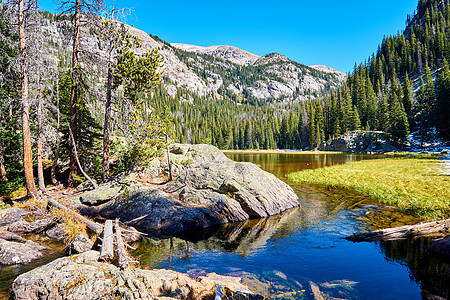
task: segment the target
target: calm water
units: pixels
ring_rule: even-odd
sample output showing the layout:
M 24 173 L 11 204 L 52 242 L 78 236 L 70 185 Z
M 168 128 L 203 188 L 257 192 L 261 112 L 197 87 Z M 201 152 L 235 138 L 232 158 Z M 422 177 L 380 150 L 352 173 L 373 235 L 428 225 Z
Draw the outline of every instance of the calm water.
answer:
M 289 182 L 283 177 L 287 173 L 305 169 L 322 167 L 354 160 L 378 158 L 373 156 L 337 154 L 326 155 L 276 154 L 227 154 L 231 158 L 238 161 L 251 161 L 289 183 L 300 197 L 301 208 L 288 211 L 281 215 L 261 220 L 253 220 L 212 229 L 199 234 L 188 241 L 179 238 L 165 239 L 146 239 L 134 254 L 140 258 L 142 267 L 155 268 L 168 268 L 197 276 L 212 272 L 243 277 L 243 282 L 255 291 L 272 298 L 287 299 L 314 299 L 313 292 L 319 290 L 330 298 L 359 299 L 421 299 L 421 292 L 448 297 L 450 284 L 450 267 L 429 254 L 426 250 L 431 240 L 420 239 L 378 243 L 352 243 L 342 238 L 354 232 L 402 224 L 412 224 L 418 220 L 389 208 L 376 207 L 366 198 L 344 192 Z

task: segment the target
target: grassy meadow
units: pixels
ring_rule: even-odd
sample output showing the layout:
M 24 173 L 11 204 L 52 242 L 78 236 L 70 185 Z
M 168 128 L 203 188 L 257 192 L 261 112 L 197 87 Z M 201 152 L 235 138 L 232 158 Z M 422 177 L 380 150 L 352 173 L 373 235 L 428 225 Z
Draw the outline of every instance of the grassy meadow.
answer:
M 353 162 L 325 168 L 298 172 L 286 175 L 290 180 L 347 189 L 359 194 L 366 195 L 384 204 L 397 207 L 401 209 L 408 209 L 427 219 L 446 218 L 450 217 L 450 176 L 444 174 L 443 170 L 444 166 L 443 161 L 432 157 L 416 157 L 410 158 L 404 157 L 402 158 L 391 158 Z

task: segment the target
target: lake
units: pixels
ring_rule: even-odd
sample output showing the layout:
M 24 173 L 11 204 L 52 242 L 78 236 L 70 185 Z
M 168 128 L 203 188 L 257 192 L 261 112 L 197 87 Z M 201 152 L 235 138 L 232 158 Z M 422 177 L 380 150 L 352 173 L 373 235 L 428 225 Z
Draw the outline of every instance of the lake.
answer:
M 133 254 L 140 258 L 142 268 L 167 268 L 197 276 L 212 272 L 224 275 L 240 276 L 251 289 L 268 297 L 282 299 L 312 299 L 320 293 L 330 298 L 359 299 L 422 299 L 422 292 L 446 297 L 450 297 L 450 266 L 440 261 L 426 251 L 431 239 L 414 239 L 391 242 L 369 243 L 352 243 L 343 238 L 354 232 L 364 231 L 419 222 L 417 218 L 401 213 L 390 207 L 381 207 L 369 199 L 345 191 L 294 183 L 287 180 L 285 174 L 305 169 L 318 168 L 363 159 L 374 159 L 382 157 L 357 154 L 256 154 L 226 153 L 232 160 L 252 162 L 290 184 L 300 198 L 300 207 L 270 218 L 226 225 L 199 232 L 187 239 L 175 238 L 158 238 L 146 239 Z
M 317 294 L 326 295 L 327 299 L 422 299 L 422 292 L 450 298 L 450 265 L 440 261 L 426 251 L 431 239 L 413 239 L 391 242 L 369 243 L 354 243 L 343 239 L 354 232 L 371 230 L 392 226 L 415 223 L 420 220 L 387 207 L 381 207 L 369 199 L 344 191 L 290 182 L 283 176 L 288 173 L 311 168 L 318 168 L 363 159 L 375 159 L 383 157 L 358 154 L 248 154 L 226 153 L 233 160 L 252 162 L 291 185 L 299 197 L 300 207 L 266 219 L 253 220 L 211 228 L 184 238 L 153 237 L 142 241 L 132 255 L 138 258 L 142 268 L 167 268 L 197 276 L 212 272 L 224 275 L 240 276 L 250 289 L 273 299 L 318 299 Z M 7 298 L 9 285 L 18 275 L 62 256 L 63 245 L 41 236 L 32 236 L 34 240 L 44 243 L 49 249 L 47 256 L 26 266 L 12 266 L 0 268 L 0 298 Z

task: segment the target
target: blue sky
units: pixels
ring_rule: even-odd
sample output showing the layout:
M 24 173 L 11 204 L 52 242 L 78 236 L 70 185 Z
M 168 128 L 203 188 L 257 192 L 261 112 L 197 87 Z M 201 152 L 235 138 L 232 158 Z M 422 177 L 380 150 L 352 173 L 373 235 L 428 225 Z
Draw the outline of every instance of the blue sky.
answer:
M 168 42 L 192 44 L 203 46 L 218 45 L 231 45 L 259 55 L 275 52 L 285 55 L 291 59 L 307 65 L 318 64 L 328 65 L 344 72 L 351 71 L 355 63 L 363 62 L 376 50 L 384 35 L 393 35 L 404 28 L 407 14 L 412 14 L 417 5 L 417 0 L 379 0 L 375 1 L 365 0 L 306 0 L 250 1 L 240 0 L 180 1 L 116 0 L 116 7 L 126 7 L 134 9 L 133 18 L 129 20 L 135 27 L 157 36 Z M 56 0 L 41 0 L 40 5 L 43 10 L 55 11 Z

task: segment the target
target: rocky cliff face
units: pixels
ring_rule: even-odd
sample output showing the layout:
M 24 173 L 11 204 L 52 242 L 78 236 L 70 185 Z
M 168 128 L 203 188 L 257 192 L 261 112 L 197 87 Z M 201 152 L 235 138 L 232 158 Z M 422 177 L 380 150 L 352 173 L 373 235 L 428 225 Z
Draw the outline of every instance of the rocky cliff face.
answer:
M 323 94 L 328 90 L 337 88 L 345 78 L 345 74 L 327 67 L 321 68 L 305 66 L 291 60 L 280 54 L 273 53 L 261 57 L 232 46 L 216 46 L 204 47 L 182 44 L 169 44 L 136 28 L 127 26 L 130 32 L 140 40 L 143 46 L 140 52 L 157 48 L 164 57 L 163 74 L 166 94 L 174 98 L 177 94 L 177 89 L 184 88 L 197 95 L 221 99 L 226 98 L 242 99 L 253 98 L 261 100 L 302 100 Z M 56 18 L 49 16 L 42 21 L 45 40 L 42 44 L 47 51 L 48 59 L 57 65 L 60 59 L 69 61 L 71 38 L 71 23 L 67 20 L 56 20 Z M 81 44 L 84 52 L 97 59 L 97 64 L 90 62 L 89 67 L 93 82 L 101 89 L 104 84 L 104 79 L 101 75 L 105 66 L 100 65 L 106 56 L 103 43 L 98 40 L 97 28 L 83 28 Z

